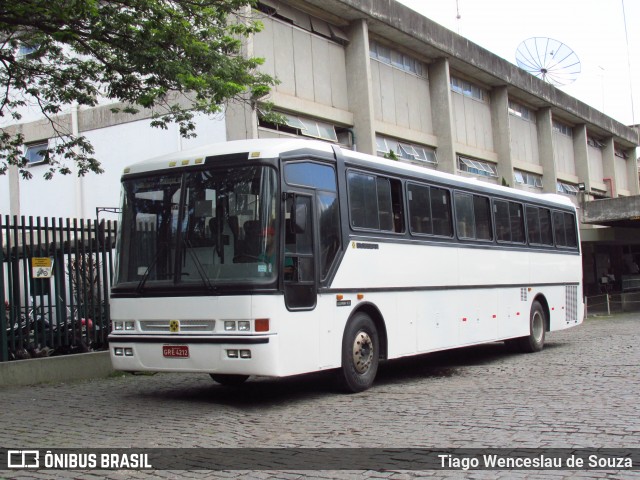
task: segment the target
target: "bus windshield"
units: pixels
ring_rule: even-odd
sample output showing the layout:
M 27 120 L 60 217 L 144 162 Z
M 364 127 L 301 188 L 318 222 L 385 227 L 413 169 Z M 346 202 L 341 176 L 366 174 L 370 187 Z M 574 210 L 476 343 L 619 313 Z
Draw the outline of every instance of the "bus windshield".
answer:
M 148 289 L 195 288 L 212 291 L 221 285 L 251 285 L 272 283 L 277 274 L 275 253 L 277 249 L 276 201 L 277 187 L 275 169 L 263 166 L 250 166 L 219 169 L 189 170 L 125 179 L 123 185 L 122 216 L 114 287 L 120 291 L 125 290 L 141 293 Z

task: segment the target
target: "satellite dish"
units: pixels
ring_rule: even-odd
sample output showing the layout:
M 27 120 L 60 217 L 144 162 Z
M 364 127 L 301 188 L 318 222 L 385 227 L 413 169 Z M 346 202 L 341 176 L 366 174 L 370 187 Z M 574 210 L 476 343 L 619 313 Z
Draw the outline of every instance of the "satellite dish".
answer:
M 581 66 L 579 58 L 571 48 L 557 40 L 545 37 L 532 37 L 525 40 L 517 47 L 515 57 L 518 66 L 537 77 L 555 86 L 563 86 L 574 82 L 581 71 Z

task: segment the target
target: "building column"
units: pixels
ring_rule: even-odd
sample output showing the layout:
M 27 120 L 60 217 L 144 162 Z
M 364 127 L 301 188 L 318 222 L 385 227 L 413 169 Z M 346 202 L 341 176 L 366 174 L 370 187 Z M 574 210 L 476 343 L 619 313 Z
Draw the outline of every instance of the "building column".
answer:
M 543 191 L 546 193 L 557 193 L 557 168 L 555 163 L 553 143 L 552 113 L 550 107 L 538 109 L 536 117 L 536 122 L 538 137 L 538 146 L 541 166 L 543 167 Z
M 354 147 L 357 151 L 368 154 L 376 155 L 375 118 L 373 99 L 371 66 L 370 62 L 369 47 L 368 25 L 365 19 L 358 19 L 351 24 L 349 34 L 350 41 L 345 50 L 345 55 L 349 108 L 353 115 L 355 137 L 354 142 Z
M 509 110 L 507 86 L 500 86 L 492 89 L 491 94 L 491 115 L 493 135 L 494 149 L 498 156 L 498 163 L 497 168 L 498 176 L 509 185 L 512 185 L 514 181 L 513 170 L 513 164 L 511 152 Z
M 608 187 L 614 190 L 609 192 L 612 198 L 617 195 L 617 178 L 615 164 L 615 146 L 613 137 L 604 138 L 604 147 L 602 148 L 603 170 L 604 179 L 599 180 L 606 185 L 609 184 Z
M 584 183 L 587 192 L 591 192 L 591 181 L 590 168 L 588 154 L 588 144 L 586 124 L 573 126 L 573 139 L 574 159 L 576 171 L 579 181 Z
M 241 101 L 232 101 L 228 102 L 224 110 L 224 115 L 226 130 L 226 141 L 252 139 L 258 138 L 258 117 L 254 102 L 249 99 L 249 94 L 244 94 Z M 255 35 L 251 35 L 243 40 L 242 52 L 245 56 L 250 58 L 254 57 L 254 43 Z M 251 19 L 252 12 L 251 7 L 247 5 L 241 10 L 239 18 L 244 18 Z M 269 101 L 269 95 L 262 100 Z M 275 90 L 275 85 L 271 90 Z
M 454 174 L 457 174 L 457 163 L 455 147 L 455 142 L 453 108 L 451 93 L 449 66 L 448 59 L 444 58 L 438 59 L 428 67 L 431 106 L 432 118 L 434 133 L 438 138 L 438 170 Z
M 636 157 L 636 151 L 635 147 L 630 149 L 626 149 L 625 152 L 627 155 L 626 166 L 627 164 L 627 181 L 628 189 L 633 197 L 635 195 L 640 195 L 639 174 L 638 167 L 638 163 Z
M 20 209 L 20 176 L 18 167 L 14 165 L 10 165 L 8 169 L 7 174 L 8 174 L 9 196 L 9 214 L 13 216 L 15 215 L 18 216 L 21 214 Z

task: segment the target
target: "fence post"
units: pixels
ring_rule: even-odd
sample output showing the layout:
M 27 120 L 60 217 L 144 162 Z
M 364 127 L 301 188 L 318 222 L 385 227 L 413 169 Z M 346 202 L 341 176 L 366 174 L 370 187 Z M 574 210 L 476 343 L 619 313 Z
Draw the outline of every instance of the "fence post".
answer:
M 607 314 L 609 316 L 611 315 L 610 304 L 610 296 L 608 292 L 606 295 Z
M 8 348 L 7 325 L 7 312 L 5 306 L 5 296 L 4 273 L 4 248 L 2 222 L 2 218 L 0 215 L 0 361 L 4 362 L 8 360 Z

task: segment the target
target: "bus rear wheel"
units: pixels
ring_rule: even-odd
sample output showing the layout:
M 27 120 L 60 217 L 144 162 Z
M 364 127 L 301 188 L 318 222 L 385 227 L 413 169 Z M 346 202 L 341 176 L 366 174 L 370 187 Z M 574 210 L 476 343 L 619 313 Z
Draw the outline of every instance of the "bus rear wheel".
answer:
M 375 324 L 367 314 L 360 312 L 355 315 L 348 323 L 344 333 L 342 347 L 342 366 L 338 373 L 338 380 L 343 390 L 350 393 L 360 392 L 369 388 L 373 383 L 377 372 L 379 361 L 379 341 L 378 334 Z
M 544 309 L 539 301 L 534 301 L 531 308 L 530 317 L 530 331 L 529 335 L 519 338 L 508 340 L 506 342 L 507 346 L 516 351 L 527 353 L 531 353 L 541 351 L 544 346 L 546 325 L 547 321 Z
M 224 386 L 238 386 L 244 383 L 249 377 L 248 375 L 221 374 L 210 374 L 211 378 L 216 382 Z

